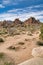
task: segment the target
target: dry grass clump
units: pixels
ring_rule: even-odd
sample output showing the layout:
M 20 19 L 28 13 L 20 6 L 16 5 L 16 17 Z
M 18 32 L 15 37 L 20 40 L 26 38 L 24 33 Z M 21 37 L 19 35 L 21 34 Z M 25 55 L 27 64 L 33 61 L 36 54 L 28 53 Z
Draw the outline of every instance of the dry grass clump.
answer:
M 5 62 L 4 65 L 14 65 L 10 62 Z
M 18 42 L 19 45 L 24 45 L 26 43 L 22 42 Z
M 32 36 L 32 33 L 28 33 L 27 35 Z
M 42 46 L 43 46 L 43 42 L 41 41 L 37 41 L 37 45 Z
M 17 51 L 23 49 L 25 49 L 24 44 L 26 43 L 22 42 L 19 42 L 16 44 L 8 47 L 9 50 L 13 50 Z M 22 47 L 22 45 L 23 45 L 23 46 Z
M 4 53 L 2 51 L 0 54 L 0 59 L 4 57 Z
M 2 52 L 0 52 L 0 65 L 15 65 L 15 62 L 11 61 L 14 60 L 8 56 L 6 56 L 8 55 Z
M 20 35 L 20 33 L 14 33 L 14 35 Z
M 29 41 L 31 39 L 25 39 L 25 41 Z
M 15 50 L 15 51 L 20 49 L 20 47 L 18 46 L 11 46 L 7 49 L 14 50 Z
M 2 38 L 0 38 L 0 42 L 4 42 L 4 39 Z

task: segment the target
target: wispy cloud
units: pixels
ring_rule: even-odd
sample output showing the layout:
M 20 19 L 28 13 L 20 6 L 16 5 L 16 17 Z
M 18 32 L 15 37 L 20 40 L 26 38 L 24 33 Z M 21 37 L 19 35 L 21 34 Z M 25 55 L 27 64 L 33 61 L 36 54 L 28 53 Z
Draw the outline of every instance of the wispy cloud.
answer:
M 5 8 L 5 6 L 1 4 L 0 3 L 0 8 Z
M 18 18 L 23 21 L 28 18 L 31 17 L 31 16 L 37 18 L 35 19 L 39 19 L 42 20 L 43 18 L 42 13 L 43 15 L 43 11 L 42 9 L 41 11 L 37 9 L 43 7 L 43 4 L 39 4 L 41 5 L 36 5 L 23 8 L 19 8 L 13 9 L 15 8 L 8 10 L 6 10 L 8 11 L 2 14 L 0 14 L 0 20 L 15 20 L 13 19 Z M 23 1 L 25 0 L 18 0 L 18 1 L 17 3 L 17 0 L 3 0 L 3 4 L 2 6 L 2 4 L 1 3 L 0 8 L 4 8 L 5 7 L 3 5 L 10 5 L 13 4 L 14 6 L 14 2 L 16 4 L 19 2 Z M 34 8 L 34 9 L 33 10 L 33 8 Z
M 39 4 L 41 5 L 36 5 L 23 8 L 13 9 L 12 9 L 7 12 L 11 13 L 14 12 L 12 13 L 17 12 L 27 12 L 32 11 L 37 11 L 37 8 L 38 8 L 43 7 L 43 4 Z M 36 8 L 36 9 L 33 10 L 33 8 Z
M 18 3 L 26 0 L 2 0 L 2 4 L 7 5 L 7 6 L 10 5 L 15 5 L 20 4 Z
M 2 3 L 3 4 L 5 5 L 10 4 L 10 0 L 3 0 Z
M 40 19 L 40 21 L 43 17 L 43 16 L 41 16 L 43 13 L 43 11 L 39 11 L 37 12 L 32 12 L 26 13 L 26 12 L 22 14 L 17 14 L 9 13 L 5 14 L 7 13 L 0 14 L 0 20 L 15 20 L 13 19 L 18 18 L 23 21 L 28 18 L 31 17 L 31 16 L 37 18 L 35 19 Z

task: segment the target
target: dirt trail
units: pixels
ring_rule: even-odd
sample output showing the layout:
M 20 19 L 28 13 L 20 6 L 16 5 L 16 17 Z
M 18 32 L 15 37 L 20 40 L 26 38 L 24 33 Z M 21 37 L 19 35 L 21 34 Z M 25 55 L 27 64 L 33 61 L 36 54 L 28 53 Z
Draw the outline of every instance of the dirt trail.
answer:
M 32 36 L 30 36 L 26 34 L 22 35 L 24 34 L 20 35 L 17 35 L 13 37 L 8 37 L 4 40 L 6 41 L 0 45 L 0 52 L 4 52 L 5 53 L 14 60 L 17 64 L 26 60 L 32 57 L 31 52 L 34 47 L 36 47 L 35 43 L 38 38 L 39 34 L 35 34 Z M 9 46 L 17 44 L 19 42 L 24 42 L 25 43 L 24 47 L 25 45 L 26 49 L 21 49 L 17 51 L 13 50 L 6 49 L 9 47 Z M 25 41 L 25 39 L 30 39 L 30 41 Z M 32 39 L 35 38 L 35 40 Z

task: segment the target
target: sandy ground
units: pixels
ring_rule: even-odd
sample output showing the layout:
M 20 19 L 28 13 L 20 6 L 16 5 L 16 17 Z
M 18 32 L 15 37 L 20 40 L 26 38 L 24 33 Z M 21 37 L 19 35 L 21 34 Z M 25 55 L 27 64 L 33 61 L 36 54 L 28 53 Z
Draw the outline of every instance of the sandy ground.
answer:
M 5 42 L 1 44 L 0 45 L 0 52 L 4 52 L 5 53 L 10 57 L 14 60 L 12 61 L 15 61 L 16 64 L 18 64 L 29 59 L 33 57 L 31 54 L 33 48 L 36 47 L 37 47 L 36 42 L 38 39 L 39 34 L 35 34 L 37 33 L 33 34 L 33 36 L 30 36 L 26 34 L 16 35 L 12 37 L 10 36 L 6 38 L 5 37 Z M 24 42 L 26 44 L 19 46 L 22 47 L 18 50 L 17 51 L 13 50 L 9 50 L 8 47 L 12 45 L 13 45 L 13 46 L 18 44 L 18 42 Z M 25 41 L 25 39 L 28 39 L 28 41 Z

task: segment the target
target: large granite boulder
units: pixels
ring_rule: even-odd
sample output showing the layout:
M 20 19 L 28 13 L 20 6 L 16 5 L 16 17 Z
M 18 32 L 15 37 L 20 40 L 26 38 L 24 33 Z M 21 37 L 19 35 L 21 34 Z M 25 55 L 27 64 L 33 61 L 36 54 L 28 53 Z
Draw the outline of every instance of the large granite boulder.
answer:
M 35 57 L 43 57 L 43 47 L 36 47 L 38 48 L 34 48 L 32 51 L 32 55 Z
M 20 64 L 17 65 L 43 65 L 43 58 L 37 57 L 35 58 L 33 58 L 24 62 Z
M 32 56 L 33 54 L 34 58 L 28 60 L 20 64 L 17 65 L 43 65 L 43 47 L 36 47 L 38 48 L 34 48 L 32 51 Z

